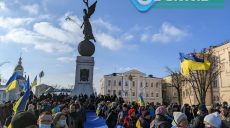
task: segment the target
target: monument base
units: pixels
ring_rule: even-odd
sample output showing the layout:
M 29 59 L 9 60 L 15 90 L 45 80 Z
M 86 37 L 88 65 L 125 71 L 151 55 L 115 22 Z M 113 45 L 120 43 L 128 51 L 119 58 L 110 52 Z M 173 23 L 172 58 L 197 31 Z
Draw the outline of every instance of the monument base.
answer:
M 75 95 L 77 96 L 82 94 L 85 95 L 85 94 L 89 96 L 93 94 L 94 94 L 93 87 L 93 77 L 94 61 L 94 57 L 82 56 L 77 56 L 77 59 L 76 64 L 77 62 L 76 68 L 75 81 L 75 85 L 73 90 L 71 94 L 71 95 Z

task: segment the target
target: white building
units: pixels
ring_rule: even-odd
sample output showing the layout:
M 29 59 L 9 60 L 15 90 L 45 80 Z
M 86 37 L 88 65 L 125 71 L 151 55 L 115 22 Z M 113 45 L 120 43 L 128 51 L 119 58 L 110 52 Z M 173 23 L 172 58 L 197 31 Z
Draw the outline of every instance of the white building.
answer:
M 20 96 L 20 94 L 23 88 L 24 84 L 26 80 L 23 76 L 24 72 L 24 69 L 22 65 L 22 59 L 20 56 L 18 63 L 15 68 L 12 74 L 15 72 L 16 72 L 20 75 L 17 78 L 17 84 L 16 89 L 12 90 L 7 93 L 5 92 L 6 86 L 4 85 L 0 85 L 0 102 L 3 101 L 1 102 L 6 101 L 10 101 L 17 100 Z
M 162 85 L 161 83 L 162 79 L 160 78 L 153 77 L 152 75 L 146 76 L 146 74 L 141 72 L 137 70 L 132 70 L 122 73 L 115 73 L 108 75 L 104 75 L 104 76 L 100 81 L 100 94 L 105 95 L 116 95 L 120 97 L 122 97 L 127 101 L 137 101 L 139 95 L 143 95 L 142 96 L 146 102 L 162 103 Z

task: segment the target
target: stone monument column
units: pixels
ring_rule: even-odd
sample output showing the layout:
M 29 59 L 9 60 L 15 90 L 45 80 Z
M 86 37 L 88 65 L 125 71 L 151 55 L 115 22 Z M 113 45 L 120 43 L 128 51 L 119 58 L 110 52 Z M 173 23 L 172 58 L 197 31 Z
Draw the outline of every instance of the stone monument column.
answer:
M 92 27 L 89 19 L 95 11 L 97 2 L 96 0 L 90 7 L 87 0 L 83 0 L 87 8 L 83 10 L 84 14 L 83 19 L 83 23 L 81 27 L 82 29 L 83 27 L 84 40 L 79 43 L 78 47 L 78 51 L 81 56 L 77 56 L 76 65 L 75 81 L 75 85 L 73 91 L 72 90 L 72 95 L 76 95 L 85 94 L 89 96 L 89 95 L 94 94 L 93 89 L 93 79 L 94 61 L 94 57 L 92 57 L 95 51 L 95 45 L 89 40 L 94 40 L 92 41 L 96 42 L 95 38 L 93 34 Z M 69 20 L 67 19 L 71 20 L 70 16 L 65 19 Z
M 93 43 L 89 41 L 85 40 L 81 42 L 78 47 L 78 52 L 79 52 L 81 56 L 77 56 L 76 65 L 75 81 L 75 85 L 73 91 L 72 90 L 72 95 L 76 95 L 85 94 L 89 96 L 90 95 L 94 93 L 93 88 L 93 79 L 94 61 L 94 57 L 91 57 L 93 54 L 95 50 L 95 47 Z

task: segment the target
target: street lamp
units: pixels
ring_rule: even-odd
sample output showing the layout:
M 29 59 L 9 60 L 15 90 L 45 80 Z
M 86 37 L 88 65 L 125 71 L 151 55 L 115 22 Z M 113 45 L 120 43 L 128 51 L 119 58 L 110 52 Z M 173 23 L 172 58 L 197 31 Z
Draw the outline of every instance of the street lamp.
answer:
M 130 102 L 132 102 L 132 92 L 131 83 L 133 79 L 133 76 L 130 74 L 128 78 L 130 82 Z

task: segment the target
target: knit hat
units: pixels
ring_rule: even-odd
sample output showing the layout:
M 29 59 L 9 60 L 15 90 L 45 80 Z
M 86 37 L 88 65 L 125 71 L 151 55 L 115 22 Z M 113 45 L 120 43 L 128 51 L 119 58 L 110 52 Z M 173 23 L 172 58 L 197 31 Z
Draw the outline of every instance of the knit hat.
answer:
M 12 128 L 23 128 L 33 125 L 37 125 L 37 121 L 36 118 L 32 113 L 28 112 L 21 112 L 19 113 L 14 116 L 13 117 L 11 121 Z
M 205 115 L 204 122 L 206 122 L 210 124 L 210 125 L 216 128 L 220 128 L 221 126 L 221 120 L 219 115 L 218 112 L 217 112 L 210 114 L 206 116 Z
M 156 110 L 156 114 L 158 115 L 162 115 L 166 114 L 167 111 L 165 107 L 163 106 L 159 106 Z
M 173 113 L 174 121 L 172 123 L 173 126 L 177 126 L 177 124 L 181 123 L 181 121 L 187 120 L 187 117 L 184 113 L 180 112 L 175 112 Z
M 128 113 L 129 116 L 133 114 L 132 113 L 136 112 L 134 111 L 136 110 L 132 108 L 132 109 L 129 110 Z

